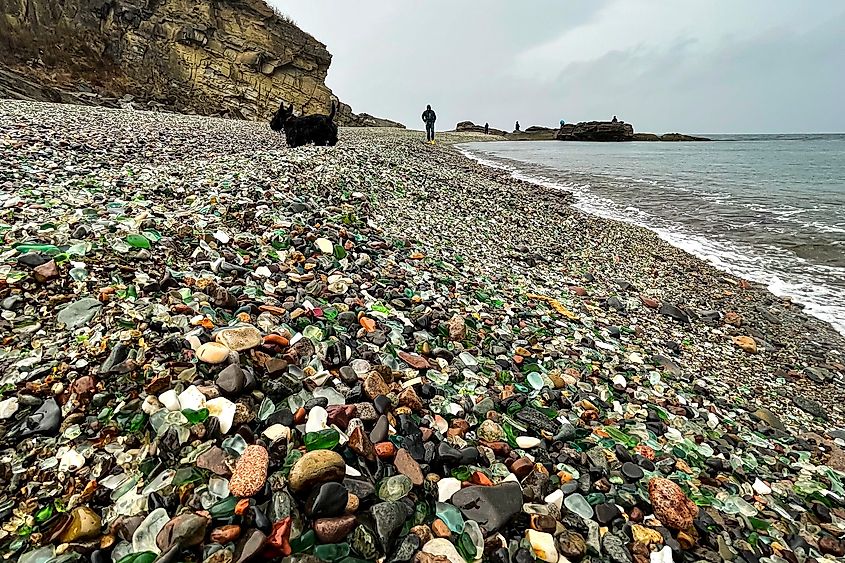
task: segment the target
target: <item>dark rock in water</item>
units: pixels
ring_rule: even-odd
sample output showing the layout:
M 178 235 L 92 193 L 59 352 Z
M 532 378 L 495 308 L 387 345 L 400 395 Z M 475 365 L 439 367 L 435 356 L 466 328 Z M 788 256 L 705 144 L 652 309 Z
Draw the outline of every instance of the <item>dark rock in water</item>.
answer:
M 616 444 L 614 448 L 614 452 L 617 460 L 623 463 L 633 461 L 633 458 L 631 454 L 624 445 L 620 444 Z
M 53 434 L 59 429 L 62 419 L 61 410 L 56 403 L 55 399 L 51 398 L 45 401 L 35 412 L 25 419 L 20 437 L 24 437 L 36 434 Z
M 382 502 L 371 507 L 370 512 L 375 524 L 375 532 L 381 543 L 382 547 L 385 552 L 389 552 L 391 548 L 396 535 L 401 529 L 408 516 L 404 503 L 390 501 L 392 502 Z
M 346 488 L 341 484 L 334 482 L 329 482 L 323 484 L 316 492 L 312 494 L 313 500 L 310 504 L 309 516 L 313 519 L 324 518 L 331 518 L 343 514 L 347 504 L 349 496 Z
M 688 314 L 684 311 L 678 307 L 667 302 L 663 302 L 660 307 L 659 313 L 665 316 L 668 316 L 680 322 L 689 324 L 690 320 Z
M 522 505 L 522 492 L 519 483 L 506 482 L 492 486 L 469 486 L 458 491 L 451 497 L 451 503 L 460 509 L 466 518 L 474 520 L 490 531 L 495 531 L 507 524 L 511 517 L 521 511 Z
M 826 411 L 818 402 L 812 399 L 796 394 L 792 398 L 794 404 L 801 409 L 814 416 L 827 420 L 828 418 Z
M 544 430 L 552 434 L 557 434 L 561 427 L 559 422 L 530 407 L 526 407 L 516 412 L 515 418 L 524 423 L 534 430 Z
M 632 125 L 622 122 L 610 122 L 593 121 L 589 122 L 581 122 L 576 124 L 568 123 L 560 127 L 555 137 L 557 140 L 568 141 L 611 141 L 615 142 L 628 141 L 632 140 L 634 133 Z

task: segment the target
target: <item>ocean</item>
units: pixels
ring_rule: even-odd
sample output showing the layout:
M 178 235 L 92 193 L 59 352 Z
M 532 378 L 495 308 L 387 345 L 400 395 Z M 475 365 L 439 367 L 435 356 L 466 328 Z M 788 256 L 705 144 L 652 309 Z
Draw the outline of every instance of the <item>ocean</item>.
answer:
M 845 134 L 781 135 L 706 135 L 715 142 L 637 142 L 621 143 L 539 142 L 485 142 L 460 145 L 461 151 L 482 163 L 511 170 L 516 177 L 572 192 L 579 210 L 649 228 L 670 243 L 700 257 L 727 272 L 766 285 L 772 293 L 805 305 L 806 312 L 830 323 L 845 335 Z

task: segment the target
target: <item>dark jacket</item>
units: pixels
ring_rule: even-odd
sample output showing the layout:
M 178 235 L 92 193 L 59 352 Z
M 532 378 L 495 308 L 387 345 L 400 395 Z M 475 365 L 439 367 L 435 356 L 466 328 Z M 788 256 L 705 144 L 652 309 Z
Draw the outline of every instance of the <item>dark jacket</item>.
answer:
M 427 109 L 422 115 L 422 120 L 427 123 L 434 123 L 436 120 L 436 115 L 434 111 L 430 109 Z

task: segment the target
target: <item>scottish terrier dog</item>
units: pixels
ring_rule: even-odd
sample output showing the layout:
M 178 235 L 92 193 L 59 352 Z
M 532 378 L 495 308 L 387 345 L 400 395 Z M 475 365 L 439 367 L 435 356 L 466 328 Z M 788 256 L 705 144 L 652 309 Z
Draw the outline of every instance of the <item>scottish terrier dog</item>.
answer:
M 318 146 L 334 146 L 338 141 L 338 127 L 333 121 L 336 114 L 336 105 L 333 100 L 330 115 L 324 115 L 294 116 L 292 103 L 287 110 L 283 101 L 270 122 L 270 126 L 273 131 L 279 132 L 284 131 L 287 145 L 293 148 L 312 143 Z

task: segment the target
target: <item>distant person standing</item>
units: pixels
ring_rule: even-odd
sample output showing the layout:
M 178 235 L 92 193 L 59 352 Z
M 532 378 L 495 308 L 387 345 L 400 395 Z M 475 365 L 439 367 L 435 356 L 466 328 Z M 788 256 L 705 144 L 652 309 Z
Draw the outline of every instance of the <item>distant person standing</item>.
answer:
M 435 127 L 436 115 L 434 111 L 432 110 L 431 105 L 427 105 L 427 109 L 422 113 L 422 119 L 426 125 L 427 142 L 434 144 L 435 136 Z
M 485 123 L 484 130 L 484 135 L 489 134 L 489 123 Z
M 520 132 L 520 125 L 518 121 L 516 121 L 515 126 L 515 130 L 516 132 Z

